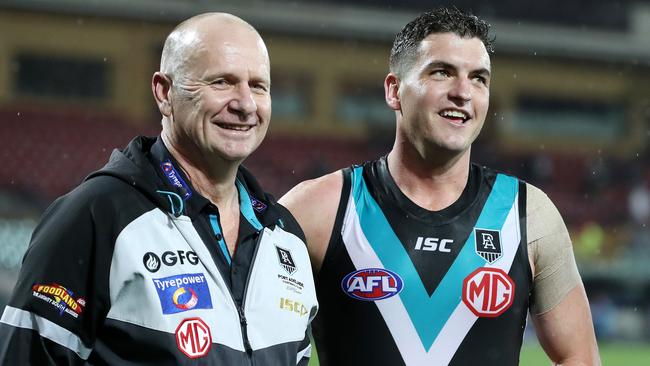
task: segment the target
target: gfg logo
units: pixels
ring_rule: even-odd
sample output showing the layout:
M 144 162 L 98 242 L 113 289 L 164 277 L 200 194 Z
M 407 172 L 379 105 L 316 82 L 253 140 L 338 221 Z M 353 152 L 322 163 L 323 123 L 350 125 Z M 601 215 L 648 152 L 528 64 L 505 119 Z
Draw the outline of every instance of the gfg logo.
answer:
M 161 265 L 161 263 L 159 257 L 155 254 L 151 252 L 147 252 L 143 257 L 143 263 L 146 269 L 150 272 L 154 273 L 158 271 Z
M 198 264 L 198 257 L 195 252 L 179 250 L 175 252 L 169 251 L 164 251 L 160 257 L 156 254 L 152 252 L 145 253 L 143 257 L 143 263 L 145 267 L 149 272 L 154 273 L 160 269 L 161 263 L 167 266 L 173 266 L 178 263 L 183 264 L 188 263 L 194 265 Z
M 386 269 L 374 268 L 363 269 L 350 273 L 343 278 L 341 285 L 344 292 L 351 297 L 359 300 L 368 301 L 372 301 L 384 299 L 391 297 L 399 293 L 403 287 L 403 280 L 395 273 Z
M 502 269 L 481 267 L 473 272 L 463 280 L 462 300 L 469 309 L 478 317 L 496 317 L 500 315 L 508 309 L 512 305 L 515 293 L 515 283 Z

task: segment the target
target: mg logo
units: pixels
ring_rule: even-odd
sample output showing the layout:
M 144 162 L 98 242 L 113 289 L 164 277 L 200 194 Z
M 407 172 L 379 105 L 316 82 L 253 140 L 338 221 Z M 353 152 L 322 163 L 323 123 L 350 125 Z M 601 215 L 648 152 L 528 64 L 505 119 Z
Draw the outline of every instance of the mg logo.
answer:
M 489 268 L 481 267 L 473 272 L 463 280 L 462 300 L 469 309 L 478 317 L 497 317 L 507 310 L 512 304 L 515 292 L 515 285 L 513 281 L 503 270 L 496 268 Z
M 175 332 L 177 345 L 180 350 L 189 358 L 197 358 L 205 356 L 209 352 L 212 342 L 210 328 L 199 318 L 187 318 L 180 323 Z

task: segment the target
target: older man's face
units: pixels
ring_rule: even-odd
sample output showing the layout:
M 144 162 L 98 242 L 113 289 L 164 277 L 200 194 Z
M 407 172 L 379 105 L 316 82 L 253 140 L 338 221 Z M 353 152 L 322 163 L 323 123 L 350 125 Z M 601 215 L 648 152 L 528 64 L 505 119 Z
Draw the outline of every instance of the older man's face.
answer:
M 228 161 L 241 161 L 253 152 L 259 145 L 265 136 L 271 116 L 270 69 L 268 54 L 265 45 L 257 33 L 248 28 L 235 24 L 229 31 L 203 30 L 196 33 L 197 41 L 178 69 L 178 75 L 172 75 L 173 85 L 170 95 L 172 106 L 172 134 L 178 145 L 202 155 L 217 155 Z

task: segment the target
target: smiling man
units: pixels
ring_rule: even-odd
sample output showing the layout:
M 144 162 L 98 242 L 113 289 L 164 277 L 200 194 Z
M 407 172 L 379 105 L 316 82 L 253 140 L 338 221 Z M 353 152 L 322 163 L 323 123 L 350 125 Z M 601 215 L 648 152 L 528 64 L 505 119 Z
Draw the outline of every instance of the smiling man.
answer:
M 574 259 L 570 240 L 561 216 L 544 192 L 520 180 L 470 162 L 471 145 L 481 131 L 488 110 L 491 75 L 489 25 L 478 18 L 454 9 L 440 9 L 422 14 L 405 26 L 395 39 L 390 58 L 390 71 L 384 81 L 386 103 L 396 115 L 396 138 L 388 156 L 299 184 L 280 200 L 295 215 L 306 234 L 310 255 L 316 274 L 317 292 L 321 308 L 313 330 L 322 365 L 517 365 L 528 311 L 532 316 L 541 343 L 551 360 L 562 365 L 595 365 L 599 360 L 588 303 Z
M 240 164 L 258 147 L 265 135 L 271 118 L 270 69 L 268 53 L 262 38 L 251 25 L 230 14 L 210 13 L 190 18 L 173 29 L 163 48 L 160 70 L 152 76 L 152 91 L 163 118 L 160 138 L 137 137 L 122 151 L 114 151 L 106 167 L 90 175 L 82 185 L 53 203 L 34 232 L 14 293 L 0 320 L 0 365 L 65 365 L 70 364 L 157 365 L 211 364 L 218 365 L 307 365 L 311 352 L 307 329 L 317 309 L 311 266 L 302 231 L 287 210 L 273 202 Z

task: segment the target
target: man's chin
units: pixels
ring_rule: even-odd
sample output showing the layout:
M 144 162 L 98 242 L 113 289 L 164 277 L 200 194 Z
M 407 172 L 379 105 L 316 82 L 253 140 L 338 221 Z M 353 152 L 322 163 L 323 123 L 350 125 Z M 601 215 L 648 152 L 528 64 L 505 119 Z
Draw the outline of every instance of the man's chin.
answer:
M 222 160 L 234 163 L 240 163 L 249 157 L 255 150 L 251 148 L 242 149 L 242 148 L 236 149 L 219 150 L 217 153 Z

